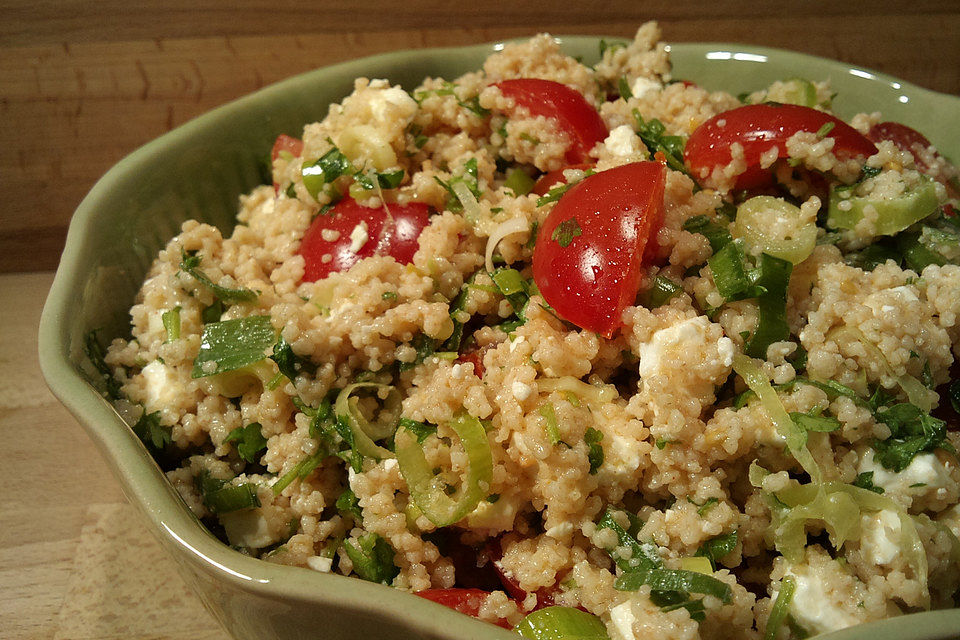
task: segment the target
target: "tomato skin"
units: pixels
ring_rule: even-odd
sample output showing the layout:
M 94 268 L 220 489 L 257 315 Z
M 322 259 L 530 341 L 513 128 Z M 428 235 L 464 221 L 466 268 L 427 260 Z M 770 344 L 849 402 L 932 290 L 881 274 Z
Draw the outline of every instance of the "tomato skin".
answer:
M 572 169 L 585 170 L 590 169 L 595 165 L 588 163 L 579 163 L 566 166 L 558 170 L 547 172 L 538 179 L 530 192 L 540 196 L 546 195 L 550 188 L 559 182 L 566 183 L 567 181 L 564 175 L 564 171 Z
M 897 122 L 888 121 L 874 124 L 867 133 L 867 137 L 874 142 L 888 141 L 892 142 L 902 151 L 908 152 L 913 156 L 918 170 L 924 173 L 928 173 L 931 167 L 919 153 L 932 145 L 923 134 L 908 126 Z M 960 197 L 960 193 L 955 186 L 948 181 L 940 180 L 947 187 L 948 197 L 955 198 Z M 942 158 L 938 151 L 934 156 Z
M 566 153 L 565 160 L 570 164 L 580 163 L 589 161 L 589 151 L 599 142 L 603 141 L 609 134 L 606 126 L 598 113 L 579 92 L 563 84 L 548 80 L 532 78 L 522 78 L 502 81 L 496 85 L 504 96 L 513 99 L 516 104 L 525 108 L 534 116 L 542 116 L 554 119 L 558 125 L 572 140 L 572 144 Z
M 762 188 L 772 181 L 771 172 L 760 167 L 760 157 L 772 147 L 778 148 L 782 158 L 786 155 L 786 140 L 800 131 L 817 132 L 830 122 L 834 125 L 825 136 L 836 140 L 832 151 L 839 157 L 870 156 L 877 152 L 876 146 L 869 139 L 841 120 L 827 113 L 803 106 L 782 104 L 758 104 L 742 106 L 717 115 L 703 123 L 692 133 L 685 146 L 684 156 L 693 176 L 698 179 L 710 174 L 714 168 L 727 165 L 731 159 L 730 145 L 738 142 L 743 148 L 747 171 L 737 178 L 735 188 L 740 189 Z
M 282 151 L 286 151 L 292 154 L 293 156 L 298 157 L 302 154 L 303 146 L 302 140 L 284 134 L 280 134 L 275 141 L 271 151 L 271 161 L 276 161 Z M 273 182 L 275 193 L 279 193 L 279 183 Z
M 639 162 L 621 166 L 589 176 L 569 189 L 556 204 L 539 230 L 533 258 L 534 279 L 544 300 L 563 318 L 583 328 L 610 338 L 619 326 L 622 310 L 634 302 L 641 282 L 641 266 L 647 242 L 655 233 L 662 221 L 666 168 L 658 162 Z M 559 241 L 564 239 L 563 228 L 554 236 L 559 225 L 574 226 L 570 219 L 575 220 L 580 233 L 570 239 L 566 247 Z
M 446 589 L 430 589 L 414 593 L 416 595 L 445 606 L 472 617 L 477 617 L 483 602 L 489 593 L 480 589 L 466 588 L 448 588 Z M 501 618 L 494 624 L 510 630 L 513 626 L 506 620 Z
M 332 273 L 347 270 L 361 259 L 377 255 L 389 255 L 401 263 L 410 263 L 419 245 L 419 234 L 428 225 L 431 210 L 428 205 L 421 203 L 412 203 L 405 205 L 392 204 L 375 208 L 365 207 L 348 197 L 340 201 L 327 213 L 318 215 L 305 233 L 298 252 L 305 260 L 304 281 L 312 282 L 326 277 Z M 351 235 L 360 223 L 365 223 L 367 239 L 355 252 Z M 337 232 L 335 240 L 324 240 L 323 231 Z M 322 261 L 325 254 L 332 257 L 326 262 Z

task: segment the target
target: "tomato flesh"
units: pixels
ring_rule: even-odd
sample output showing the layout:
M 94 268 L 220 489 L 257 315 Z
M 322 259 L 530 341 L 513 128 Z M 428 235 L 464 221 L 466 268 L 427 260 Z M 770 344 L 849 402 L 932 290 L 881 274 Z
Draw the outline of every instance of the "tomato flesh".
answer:
M 816 133 L 828 129 L 822 136 L 835 139 L 833 151 L 839 158 L 867 157 L 876 153 L 876 146 L 869 139 L 841 120 L 827 113 L 803 106 L 783 104 L 757 104 L 743 106 L 717 115 L 700 125 L 691 135 L 686 144 L 684 155 L 693 176 L 698 179 L 708 177 L 714 168 L 726 166 L 731 160 L 731 144 L 738 143 L 742 146 L 747 170 L 737 178 L 735 189 L 759 189 L 772 182 L 772 173 L 760 166 L 761 157 L 773 147 L 777 148 L 781 157 L 786 156 L 786 141 L 801 130 Z
M 282 151 L 290 152 L 294 157 L 298 157 L 302 154 L 303 146 L 302 140 L 281 133 L 276 139 L 271 151 L 271 161 L 276 161 Z M 275 193 L 279 193 L 279 184 L 274 181 L 273 184 Z
M 621 166 L 589 176 L 569 189 L 556 204 L 539 230 L 533 258 L 533 276 L 543 298 L 561 317 L 584 329 L 590 330 L 609 338 L 620 327 L 622 310 L 634 302 L 640 285 L 642 260 L 649 239 L 659 227 L 662 221 L 666 168 L 658 162 L 639 162 Z
M 328 212 L 317 216 L 303 237 L 298 253 L 304 257 L 305 265 L 303 280 L 312 282 L 327 277 L 332 273 L 347 270 L 361 259 L 376 255 L 391 256 L 401 263 L 410 263 L 419 245 L 419 234 L 428 225 L 431 209 L 427 204 L 413 203 L 405 205 L 392 204 L 375 208 L 364 207 L 351 198 L 344 198 Z
M 445 589 L 432 589 L 416 592 L 416 595 L 473 617 L 479 617 L 479 610 L 489 593 L 481 589 L 467 588 L 449 588 Z M 513 628 L 506 619 L 501 618 L 494 623 L 507 629 Z
M 572 144 L 566 153 L 565 160 L 571 164 L 589 161 L 589 152 L 597 143 L 603 141 L 609 133 L 606 126 L 595 108 L 577 91 L 563 84 L 548 80 L 532 78 L 522 78 L 502 81 L 496 85 L 504 96 L 513 99 L 517 106 L 525 107 L 531 115 L 547 117 L 555 120 L 559 128 L 570 137 Z

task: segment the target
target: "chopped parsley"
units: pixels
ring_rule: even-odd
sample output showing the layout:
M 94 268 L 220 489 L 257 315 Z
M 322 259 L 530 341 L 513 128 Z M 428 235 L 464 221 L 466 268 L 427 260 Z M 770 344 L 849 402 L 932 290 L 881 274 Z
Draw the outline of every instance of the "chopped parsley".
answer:
M 874 475 L 874 471 L 867 471 L 865 472 L 859 473 L 852 484 L 854 486 L 868 490 L 878 494 L 883 494 L 885 490 L 881 487 L 874 484 L 873 479 Z
M 224 439 L 224 443 L 231 442 L 235 442 L 237 451 L 241 458 L 247 462 L 252 463 L 257 462 L 258 454 L 266 450 L 267 446 L 267 441 L 262 434 L 262 425 L 257 422 L 253 422 L 244 427 L 238 427 L 231 431 L 229 435 Z
M 582 235 L 582 231 L 575 217 L 572 217 L 563 221 L 555 227 L 551 235 L 551 239 L 558 243 L 561 247 L 565 248 L 570 245 L 574 238 Z
M 154 452 L 162 451 L 166 446 L 172 444 L 171 428 L 160 423 L 161 416 L 159 410 L 148 414 L 145 409 L 131 429 L 148 448 Z
M 394 563 L 394 551 L 385 539 L 374 533 L 366 533 L 356 540 L 356 546 L 351 540 L 344 540 L 343 545 L 344 550 L 353 564 L 353 571 L 361 578 L 368 581 L 385 584 L 389 584 L 399 573 L 399 569 Z
M 269 316 L 251 316 L 208 324 L 204 326 L 199 351 L 193 364 L 192 377 L 199 378 L 239 369 L 257 362 L 266 358 L 266 352 L 273 347 L 277 337 Z
M 229 288 L 216 284 L 199 269 L 201 262 L 201 257 L 197 254 L 181 250 L 181 262 L 179 266 L 180 270 L 192 276 L 197 282 L 211 290 L 218 300 L 229 302 L 255 302 L 260 294 L 252 290 L 244 288 Z
M 590 466 L 590 475 L 596 474 L 599 469 L 604 462 L 605 456 L 601 443 L 603 436 L 602 432 L 594 428 L 590 427 L 585 431 L 584 440 L 588 447 L 588 459 Z

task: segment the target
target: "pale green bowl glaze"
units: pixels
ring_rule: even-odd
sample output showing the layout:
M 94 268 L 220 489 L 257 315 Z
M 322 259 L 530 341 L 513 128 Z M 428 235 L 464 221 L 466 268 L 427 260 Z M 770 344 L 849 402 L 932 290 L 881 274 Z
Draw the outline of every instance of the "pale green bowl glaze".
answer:
M 415 597 L 374 583 L 258 561 L 235 552 L 207 532 L 183 504 L 143 446 L 91 384 L 93 377 L 82 351 L 83 336 L 97 328 L 105 340 L 129 333 L 129 307 L 153 257 L 190 217 L 211 223 L 228 232 L 233 225 L 238 195 L 260 183 L 258 164 L 279 133 L 298 134 L 304 124 L 324 118 L 328 105 L 350 93 L 355 76 L 385 77 L 411 90 L 426 75 L 452 78 L 478 67 L 496 44 L 460 48 L 397 52 L 344 63 L 299 75 L 216 109 L 151 142 L 122 160 L 96 184 L 73 215 L 65 250 L 41 320 L 39 338 L 41 367 L 51 390 L 78 419 L 106 457 L 129 500 L 138 507 L 208 609 L 236 638 L 245 640 L 300 639 L 415 638 L 504 640 L 518 636 Z M 774 80 L 795 77 L 830 79 L 838 94 L 834 104 L 841 115 L 881 110 L 886 119 L 898 120 L 921 130 L 947 155 L 960 160 L 960 101 L 880 74 L 815 57 L 776 50 L 725 44 L 677 44 L 672 47 L 675 77 L 691 80 L 709 89 L 726 89 L 734 93 L 761 88 Z M 831 637 L 837 640 L 923 640 L 960 637 L 960 609 L 911 616 L 843 631 Z M 597 60 L 598 40 L 593 37 L 563 37 L 564 50 L 589 62 Z

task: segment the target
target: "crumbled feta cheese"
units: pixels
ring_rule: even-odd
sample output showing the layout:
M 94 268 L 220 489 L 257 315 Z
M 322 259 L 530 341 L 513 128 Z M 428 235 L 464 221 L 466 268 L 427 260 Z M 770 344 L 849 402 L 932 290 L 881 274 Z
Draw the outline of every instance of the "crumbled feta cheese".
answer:
M 836 598 L 827 593 L 824 588 L 824 581 L 810 572 L 806 567 L 791 568 L 788 573 L 794 577 L 796 584 L 796 589 L 790 604 L 790 611 L 797 623 L 805 629 L 814 634 L 822 633 L 837 630 L 857 624 L 861 621 L 843 610 Z
M 735 353 L 735 348 L 731 339 L 723 335 L 717 342 L 718 353 L 724 366 L 728 367 L 732 366 Z
M 175 406 L 181 391 L 174 370 L 156 359 L 142 369 L 142 376 L 144 381 L 145 391 L 144 405 L 150 409 Z
M 370 88 L 381 90 L 375 92 L 371 92 L 368 103 L 372 115 L 379 123 L 385 123 L 391 121 L 392 113 L 399 108 L 405 113 L 416 109 L 416 103 L 410 95 L 399 86 L 390 87 L 386 80 L 373 80 L 370 84 Z
M 640 139 L 629 125 L 620 125 L 611 131 L 604 143 L 608 150 L 615 156 L 624 157 L 632 156 L 641 152 L 640 145 Z
M 886 468 L 874 460 L 874 449 L 867 449 L 861 459 L 858 472 L 873 472 L 872 480 L 875 485 L 884 489 L 888 493 L 906 497 L 921 495 L 946 487 L 950 481 L 949 470 L 937 457 L 934 453 L 924 453 L 917 455 L 905 469 L 899 473 Z
M 642 77 L 637 77 L 633 82 L 630 88 L 632 95 L 636 98 L 644 97 L 648 93 L 659 91 L 662 89 L 661 84 L 657 81 Z
M 611 640 L 636 640 L 633 631 L 633 624 L 635 617 L 633 610 L 633 599 L 631 598 L 625 602 L 610 609 L 609 613 L 610 619 L 608 630 Z
M 655 332 L 650 341 L 640 345 L 638 350 L 639 362 L 639 372 L 641 377 L 651 377 L 660 372 L 662 362 L 669 362 L 675 359 L 671 357 L 670 351 L 682 351 L 703 343 L 705 334 L 711 322 L 704 316 L 697 316 Z M 724 349 L 722 357 L 726 360 L 728 350 L 731 364 L 733 355 L 732 350 L 732 341 L 728 346 L 724 340 L 730 343 L 729 338 L 723 338 L 717 343 L 718 347 Z
M 306 563 L 309 568 L 316 571 L 324 573 L 328 573 L 331 571 L 333 559 L 321 556 L 311 556 L 307 558 Z
M 898 515 L 892 510 L 887 509 L 872 513 L 861 515 L 861 549 L 864 559 L 876 565 L 886 565 L 891 563 L 897 556 L 900 550 L 899 543 L 901 532 L 901 523 Z
M 339 239 L 340 235 L 341 235 L 340 231 L 333 229 L 324 229 L 321 231 L 321 235 L 324 241 L 330 242 L 334 242 Z
M 517 400 L 521 402 L 525 401 L 532 393 L 532 388 L 528 385 L 520 381 L 513 381 L 511 388 L 512 393 Z
M 268 521 L 259 510 L 252 509 L 219 514 L 219 517 L 231 545 L 256 549 L 262 548 L 275 543 L 278 539 L 276 532 L 272 531 Z
M 351 246 L 350 244 L 349 250 L 353 253 L 357 253 L 369 239 L 367 223 L 364 221 L 359 222 L 350 233 Z
M 388 471 L 392 470 L 397 467 L 398 461 L 394 458 L 386 458 L 382 463 L 384 471 Z

